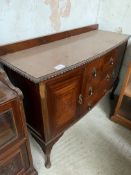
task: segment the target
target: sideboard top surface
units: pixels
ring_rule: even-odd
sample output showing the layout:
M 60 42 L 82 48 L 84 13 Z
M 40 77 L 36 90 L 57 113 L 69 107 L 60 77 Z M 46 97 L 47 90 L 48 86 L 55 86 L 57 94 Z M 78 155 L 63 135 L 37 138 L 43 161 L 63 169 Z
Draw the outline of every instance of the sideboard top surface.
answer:
M 130 36 L 111 32 L 97 30 L 81 34 L 47 44 L 28 49 L 14 53 L 5 55 L 1 57 L 1 62 L 9 67 L 14 70 L 18 72 L 27 78 L 37 83 L 37 82 L 51 78 L 53 76 L 58 75 L 64 72 L 72 69 L 86 63 L 87 62 L 89 62 L 97 57 L 102 55 L 123 43 L 127 41 L 129 37 Z M 62 66 L 60 65 L 65 66 L 62 70 L 57 70 Z

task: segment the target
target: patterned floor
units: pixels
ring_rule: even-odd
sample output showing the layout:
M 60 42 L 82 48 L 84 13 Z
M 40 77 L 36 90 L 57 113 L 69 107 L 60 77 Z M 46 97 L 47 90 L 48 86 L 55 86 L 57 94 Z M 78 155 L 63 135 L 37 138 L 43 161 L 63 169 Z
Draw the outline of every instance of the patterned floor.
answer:
M 34 163 L 34 166 L 38 172 L 39 175 L 131 175 L 131 131 L 110 121 L 109 118 L 110 108 L 109 101 L 106 96 L 95 108 L 76 124 L 65 132 L 65 133 L 58 142 L 54 145 L 51 156 L 52 166 L 50 169 L 46 169 L 44 165 L 44 156 L 41 149 L 31 136 L 30 137 L 32 154 Z

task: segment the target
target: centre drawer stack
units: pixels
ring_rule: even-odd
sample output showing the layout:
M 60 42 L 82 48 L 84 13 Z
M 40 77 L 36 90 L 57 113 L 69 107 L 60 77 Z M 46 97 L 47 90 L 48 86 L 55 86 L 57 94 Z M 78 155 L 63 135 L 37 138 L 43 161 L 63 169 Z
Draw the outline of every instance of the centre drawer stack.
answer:
M 104 55 L 99 58 L 88 63 L 85 69 L 84 76 L 83 95 L 84 102 L 83 107 L 83 111 L 87 112 L 89 110 L 98 102 L 101 97 L 105 95 L 112 86 L 117 76 L 117 71 L 118 71 L 116 67 L 118 59 L 117 49 L 115 49 Z

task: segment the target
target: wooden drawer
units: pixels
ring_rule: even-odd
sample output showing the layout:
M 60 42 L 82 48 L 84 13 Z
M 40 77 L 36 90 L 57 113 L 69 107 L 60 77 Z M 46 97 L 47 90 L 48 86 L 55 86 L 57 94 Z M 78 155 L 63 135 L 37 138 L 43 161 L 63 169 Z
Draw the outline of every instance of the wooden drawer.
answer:
M 49 117 L 50 129 L 51 135 L 55 135 L 55 134 L 60 132 L 64 130 L 70 124 L 77 119 L 77 117 L 79 113 L 79 109 L 78 104 L 79 106 L 78 100 L 81 92 L 82 80 L 82 76 L 81 72 L 75 72 L 75 74 L 72 74 L 68 76 L 64 76 L 62 79 L 60 78 L 55 79 L 54 81 L 50 81 L 46 84 L 47 88 L 47 101 L 48 105 Z
M 99 100 L 104 96 L 105 92 L 103 87 L 100 88 L 100 84 L 99 87 L 95 89 L 93 89 L 92 95 L 90 95 L 88 94 L 83 97 L 84 98 L 83 109 L 84 113 L 92 109 Z
M 115 70 L 114 66 L 115 68 L 117 58 L 116 55 L 116 50 L 114 50 L 110 52 L 96 60 L 95 60 L 88 64 L 87 65 L 85 72 L 85 78 L 83 88 L 83 109 L 84 113 L 90 110 L 105 94 L 112 86 L 114 80 L 116 76 Z
M 105 92 L 106 92 L 111 88 L 113 84 L 116 79 L 118 73 L 117 70 L 117 66 L 119 59 L 118 61 L 117 49 L 115 49 L 113 50 L 108 53 L 103 57 L 102 70 L 102 80 L 100 84 L 100 85 Z
M 84 101 L 83 106 L 83 111 L 86 112 L 90 110 L 92 109 L 90 108 L 93 108 L 98 101 L 102 98 L 109 89 L 111 89 L 113 82 L 113 80 L 112 75 L 113 77 L 112 73 L 113 74 L 110 70 L 110 72 L 107 72 L 102 75 L 104 76 L 101 76 L 101 82 L 100 80 L 98 84 L 97 85 L 97 86 L 92 83 L 91 85 L 91 82 L 88 86 L 88 83 L 86 87 L 87 87 L 89 88 L 85 89 L 83 97 Z
M 98 59 L 93 61 L 88 64 L 87 65 L 85 69 L 84 76 L 84 81 L 82 90 L 83 100 L 83 104 L 81 108 L 82 112 L 82 113 L 86 113 L 89 110 L 95 105 L 99 98 L 100 99 L 102 95 L 103 94 L 97 93 L 98 91 L 98 86 L 100 83 L 102 79 L 102 58 L 100 58 Z
M 115 70 L 116 69 L 111 69 L 113 70 L 109 70 L 105 72 L 103 72 L 102 79 L 101 84 L 100 82 L 100 86 L 103 90 L 104 88 L 105 93 L 106 92 L 111 89 L 112 86 L 117 76 L 117 74 Z
M 110 52 L 103 56 L 102 63 L 103 61 L 102 66 L 102 72 L 105 72 L 113 70 L 117 63 L 117 57 L 118 59 L 117 54 L 117 49 L 115 49 L 111 51 Z
M 13 101 L 6 103 L 2 105 L 2 108 L 0 108 L 0 153 L 4 151 L 2 150 L 7 148 L 14 144 L 22 138 L 24 138 L 24 135 L 23 122 L 21 118 L 21 112 L 19 107 L 18 106 L 18 102 L 17 100 L 13 100 Z
M 19 148 L 12 148 L 14 149 L 10 151 L 0 155 L 0 175 L 21 175 L 25 174 L 25 173 L 30 166 L 28 157 L 28 153 L 26 144 L 21 145 Z
M 93 61 L 87 64 L 86 68 L 85 69 L 85 73 L 84 77 L 86 82 L 88 83 L 86 83 L 87 87 L 89 85 L 90 87 L 90 84 L 94 84 L 92 85 L 97 86 L 98 84 L 101 80 L 101 76 L 102 70 L 101 71 L 102 67 L 102 59 L 100 58 L 98 59 Z

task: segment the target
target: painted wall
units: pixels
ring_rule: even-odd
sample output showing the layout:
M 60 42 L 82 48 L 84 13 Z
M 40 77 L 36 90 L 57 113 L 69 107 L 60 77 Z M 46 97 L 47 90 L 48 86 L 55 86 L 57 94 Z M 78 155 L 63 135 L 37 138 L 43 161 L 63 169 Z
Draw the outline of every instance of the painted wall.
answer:
M 96 23 L 98 8 L 99 0 L 63 0 L 0 0 L 0 44 L 5 44 L 18 41 L 45 35 L 52 33 L 53 33 L 83 26 Z
M 131 35 L 131 1 L 129 0 L 108 0 L 99 0 L 99 4 L 97 22 L 99 23 L 100 27 L 100 29 L 110 31 L 116 32 L 123 33 Z M 124 62 L 121 73 L 121 80 L 117 90 L 117 94 L 119 91 L 124 78 L 125 73 L 127 70 L 127 66 L 130 60 L 131 63 L 131 40 L 130 38 L 126 53 Z
M 57 33 L 57 32 L 79 27 L 88 25 L 98 23 L 100 27 L 100 29 L 104 30 L 113 31 L 121 33 L 131 34 L 131 24 L 130 20 L 131 14 L 131 4 L 130 0 L 92 0 L 33 0 L 0 0 L 0 43 L 1 45 L 27 39 L 45 35 L 53 33 Z M 121 79 L 123 79 L 128 63 L 131 58 L 131 41 L 130 39 L 126 54 L 125 59 L 121 73 Z M 119 91 L 121 84 L 121 82 L 118 90 Z

